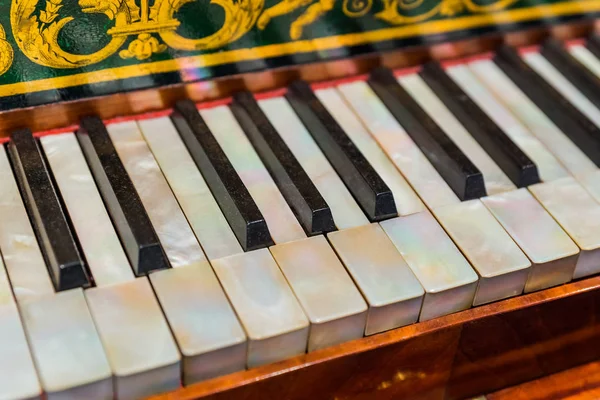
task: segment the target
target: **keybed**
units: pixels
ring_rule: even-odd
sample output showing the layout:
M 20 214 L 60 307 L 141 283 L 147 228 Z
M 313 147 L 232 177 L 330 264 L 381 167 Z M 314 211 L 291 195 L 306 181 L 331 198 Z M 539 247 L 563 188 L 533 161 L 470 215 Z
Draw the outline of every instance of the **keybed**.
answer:
M 0 397 L 30 397 L 141 398 L 244 369 L 274 362 L 355 339 L 600 273 L 600 231 L 594 226 L 600 215 L 600 143 L 594 135 L 600 126 L 596 96 L 581 84 L 596 85 L 600 61 L 587 46 L 549 42 L 539 51 L 516 52 L 503 47 L 496 56 L 444 65 L 434 63 L 400 75 L 380 67 L 365 78 L 314 88 L 300 80 L 279 94 L 258 98 L 247 92 L 234 95 L 232 102 L 198 109 L 191 101 L 179 102 L 171 116 L 142 118 L 105 124 L 96 117 L 85 118 L 78 131 L 35 137 L 27 130 L 16 131 L 0 154 L 0 249 L 0 319 L 0 371 L 19 370 L 9 382 L 0 375 Z

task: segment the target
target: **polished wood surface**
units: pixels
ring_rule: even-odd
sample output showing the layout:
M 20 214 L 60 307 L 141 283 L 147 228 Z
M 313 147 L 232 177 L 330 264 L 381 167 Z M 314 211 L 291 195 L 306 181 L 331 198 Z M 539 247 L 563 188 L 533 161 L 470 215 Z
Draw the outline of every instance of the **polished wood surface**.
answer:
M 595 400 L 600 399 L 600 361 L 596 361 L 555 374 L 498 391 L 485 396 L 486 400 Z
M 554 288 L 506 300 L 325 349 L 278 363 L 241 372 L 194 385 L 152 399 L 234 399 L 261 400 L 266 398 L 289 399 L 421 399 L 460 399 L 472 397 L 531 380 L 599 359 L 600 355 L 600 277 L 594 277 Z

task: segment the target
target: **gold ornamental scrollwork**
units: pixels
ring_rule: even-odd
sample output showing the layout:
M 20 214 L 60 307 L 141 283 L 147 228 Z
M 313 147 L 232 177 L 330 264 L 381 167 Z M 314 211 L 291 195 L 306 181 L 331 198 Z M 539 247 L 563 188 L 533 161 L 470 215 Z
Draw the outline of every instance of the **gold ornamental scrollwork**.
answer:
M 4 29 L 0 24 L 0 75 L 4 74 L 9 69 L 12 64 L 14 56 L 13 50 L 11 46 L 6 39 L 6 34 Z
M 72 54 L 60 46 L 58 39 L 61 30 L 75 18 L 61 15 L 64 0 L 12 0 L 10 15 L 11 28 L 17 45 L 21 52 L 33 62 L 50 68 L 65 69 L 80 68 L 98 63 L 115 54 L 124 59 L 148 60 L 152 55 L 165 52 L 169 48 L 186 51 L 213 50 L 221 48 L 237 40 L 253 28 L 265 29 L 273 19 L 303 9 L 302 13 L 290 24 L 289 33 L 291 40 L 301 39 L 306 28 L 332 10 L 337 2 L 341 2 L 342 11 L 349 18 L 358 18 L 370 13 L 376 1 L 381 1 L 380 11 L 374 14 L 375 18 L 390 25 L 404 25 L 424 22 L 437 16 L 450 17 L 463 12 L 474 14 L 497 12 L 514 4 L 519 0 L 498 0 L 481 4 L 477 0 L 281 0 L 274 6 L 264 9 L 264 0 L 154 0 L 151 5 L 149 0 L 111 0 L 78 0 L 78 5 L 83 13 L 106 15 L 111 22 L 112 27 L 106 31 L 109 41 L 105 47 L 91 54 Z M 177 19 L 177 14 L 183 6 L 194 1 L 207 1 L 222 8 L 225 16 L 221 26 L 212 34 L 199 38 L 186 38 L 176 31 L 181 23 Z M 0 25 L 0 75 L 9 68 L 13 60 L 13 50 L 6 40 L 5 32 Z M 125 42 L 134 37 L 124 49 Z

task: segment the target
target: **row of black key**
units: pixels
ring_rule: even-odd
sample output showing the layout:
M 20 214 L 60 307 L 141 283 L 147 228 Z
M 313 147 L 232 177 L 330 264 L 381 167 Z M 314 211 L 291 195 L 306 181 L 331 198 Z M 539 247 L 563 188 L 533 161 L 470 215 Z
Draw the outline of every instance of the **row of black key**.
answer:
M 57 290 L 91 286 L 91 281 L 68 218 L 37 143 L 28 130 L 13 133 L 9 151 L 18 182 Z M 83 119 L 77 137 L 135 273 L 140 276 L 169 265 L 149 218 L 101 120 L 92 117 Z M 192 101 L 182 101 L 177 104 L 171 118 L 245 252 L 274 244 L 265 219 Z M 318 145 L 371 221 L 380 221 L 397 215 L 393 193 L 305 82 L 297 81 L 288 88 L 286 98 Z M 238 93 L 230 106 L 235 116 L 308 235 L 336 230 L 330 208 L 250 93 Z M 404 89 L 389 70 L 378 68 L 371 73 L 367 82 L 389 110 L 461 200 L 480 198 L 486 195 L 483 175 L 471 161 Z M 439 64 L 431 62 L 422 68 L 420 75 L 423 79 L 518 188 L 540 182 L 536 166 L 529 158 L 445 72 Z M 600 160 L 599 129 L 531 69 L 512 48 L 502 48 L 493 60 L 597 165 Z M 543 47 L 543 54 L 577 86 L 597 84 L 597 80 L 556 43 L 550 42 Z M 583 90 L 593 102 L 598 94 Z

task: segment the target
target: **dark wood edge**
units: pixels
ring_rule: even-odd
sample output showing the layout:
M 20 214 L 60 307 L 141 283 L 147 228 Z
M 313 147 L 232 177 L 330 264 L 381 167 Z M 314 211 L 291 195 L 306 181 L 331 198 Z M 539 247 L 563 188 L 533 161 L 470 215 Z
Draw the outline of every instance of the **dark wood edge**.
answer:
M 75 124 L 82 116 L 97 115 L 104 119 L 110 119 L 128 115 L 144 113 L 167 109 L 180 99 L 189 98 L 197 102 L 214 100 L 226 97 L 240 90 L 249 90 L 253 92 L 261 92 L 283 87 L 295 79 L 300 78 L 313 82 L 342 78 L 367 72 L 376 66 L 383 65 L 392 68 L 400 68 L 414 66 L 431 59 L 443 60 L 467 56 L 494 49 L 503 42 L 513 45 L 525 45 L 537 43 L 549 35 L 562 39 L 568 39 L 587 36 L 595 25 L 591 22 L 563 24 L 549 29 L 534 29 L 523 32 L 493 35 L 450 43 L 357 57 L 352 59 L 318 63 L 216 79 L 212 81 L 189 84 L 180 84 L 149 90 L 144 90 L 29 108 L 0 112 L 0 137 L 5 137 L 14 129 L 28 127 L 35 132 L 55 129 Z
M 258 398 L 259 393 L 275 393 L 293 382 L 301 391 L 296 397 L 285 392 L 285 398 L 307 398 L 307 388 L 317 383 L 304 379 L 308 376 L 314 377 L 310 370 L 319 370 L 322 375 L 319 383 L 324 398 L 334 398 L 340 391 L 345 395 L 337 398 L 362 398 L 359 392 L 350 396 L 336 383 L 326 381 L 333 375 L 348 374 L 348 379 L 365 380 L 359 375 L 377 376 L 378 385 L 372 386 L 368 398 L 374 398 L 378 390 L 396 385 L 396 391 L 411 393 L 412 398 L 418 398 L 419 390 L 424 390 L 427 395 L 422 398 L 462 398 L 466 396 L 481 394 L 590 361 L 598 356 L 597 341 L 600 337 L 600 327 L 594 318 L 600 307 L 600 276 L 588 279 L 478 307 L 454 314 L 321 350 L 281 362 L 233 374 L 197 384 L 164 395 L 154 396 L 151 400 L 215 398 Z M 472 385 L 472 376 L 480 377 L 485 372 L 491 379 L 478 385 Z M 399 372 L 396 364 L 403 359 L 414 361 Z M 597 344 L 581 352 L 580 346 L 593 342 Z M 527 363 L 532 363 L 532 355 L 535 362 L 523 371 L 517 371 Z M 417 377 L 424 374 L 418 383 L 405 377 Z M 435 357 L 444 352 L 448 354 L 435 362 Z M 437 364 L 426 374 L 428 363 Z M 397 354 L 391 359 L 384 359 L 388 354 Z M 364 365 L 364 371 L 356 367 L 356 363 Z M 556 357 L 561 360 L 549 362 L 548 358 Z M 565 319 L 576 318 L 570 325 Z M 486 369 L 497 368 L 491 375 Z M 556 327 L 550 319 L 557 319 Z M 368 353 L 379 353 L 371 358 Z M 482 349 L 473 351 L 479 345 Z M 512 372 L 519 372 L 511 378 Z

